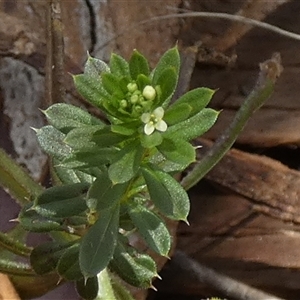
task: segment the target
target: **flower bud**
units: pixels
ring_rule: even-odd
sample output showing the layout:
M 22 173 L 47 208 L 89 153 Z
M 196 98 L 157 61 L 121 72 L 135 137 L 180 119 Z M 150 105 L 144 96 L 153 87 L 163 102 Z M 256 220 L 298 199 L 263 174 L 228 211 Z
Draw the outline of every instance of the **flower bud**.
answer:
M 156 95 L 156 91 L 155 90 L 152 86 L 148 85 L 143 89 L 143 93 L 142 94 L 144 98 L 151 101 L 155 99 Z
M 130 82 L 127 86 L 128 91 L 131 93 L 135 92 L 138 88 L 137 84 L 133 82 L 131 84 Z

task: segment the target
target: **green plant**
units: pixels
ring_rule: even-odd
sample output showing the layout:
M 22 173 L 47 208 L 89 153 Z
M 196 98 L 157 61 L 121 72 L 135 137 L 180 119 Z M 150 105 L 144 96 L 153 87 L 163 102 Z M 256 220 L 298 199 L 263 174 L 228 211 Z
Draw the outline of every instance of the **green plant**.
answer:
M 185 190 L 201 179 L 221 158 L 231 146 L 250 116 L 271 95 L 276 79 L 280 73 L 279 59 L 275 58 L 261 64 L 261 73 L 255 88 L 237 114 L 232 124 L 204 157 L 180 184 L 172 177 L 195 161 L 195 148 L 188 142 L 203 133 L 213 125 L 218 115 L 216 111 L 206 107 L 214 92 L 206 88 L 200 88 L 190 91 L 175 101 L 170 102 L 177 84 L 180 62 L 176 46 L 165 53 L 154 70 L 150 71 L 147 60 L 135 50 L 129 63 L 116 54 L 112 55 L 109 66 L 101 60 L 89 57 L 86 64 L 84 74 L 74 76 L 75 85 L 84 98 L 102 111 L 106 116 L 106 122 L 96 118 L 80 108 L 62 103 L 56 104 L 44 111 L 50 125 L 36 130 L 38 139 L 43 149 L 51 156 L 53 187 L 45 189 L 36 183 L 11 159 L 0 148 L 0 182 L 19 203 L 22 207 L 18 220 L 23 228 L 19 224 L 11 231 L 0 235 L 0 271 L 9 274 L 12 281 L 25 298 L 37 296 L 56 286 L 58 279 L 76 281 L 79 294 L 85 299 L 132 299 L 131 295 L 116 278 L 116 274 L 130 284 L 138 287 L 147 288 L 152 286 L 152 279 L 158 276 L 155 262 L 144 249 L 132 243 L 131 237 L 138 234 L 152 251 L 167 257 L 171 246 L 172 239 L 165 224 L 165 218 L 186 221 L 189 211 L 189 200 Z M 26 231 L 49 233 L 53 241 L 40 245 L 33 249 L 25 245 Z M 31 261 L 18 263 L 19 255 Z
M 55 241 L 37 246 L 31 253 L 31 264 L 35 272 L 42 275 L 56 270 L 61 278 L 68 280 L 75 280 L 80 294 L 84 296 L 86 290 L 94 289 L 93 294 L 97 295 L 97 275 L 107 268 L 115 273 L 131 285 L 144 288 L 151 287 L 153 278 L 158 276 L 155 261 L 148 255 L 130 243 L 131 234 L 139 234 L 151 250 L 159 254 L 167 257 L 171 246 L 171 238 L 163 218 L 187 221 L 190 206 L 187 193 L 173 177 L 175 173 L 184 170 L 190 163 L 195 162 L 195 147 L 188 142 L 207 131 L 216 120 L 219 113 L 206 107 L 215 91 L 205 88 L 198 88 L 190 91 L 171 104 L 171 99 L 177 84 L 180 65 L 179 53 L 176 47 L 166 52 L 159 61 L 155 69 L 151 72 L 147 61 L 138 51 L 134 51 L 128 63 L 117 54 L 112 54 L 109 65 L 96 58 L 88 57 L 83 74 L 73 76 L 75 85 L 81 95 L 105 114 L 107 122 L 101 121 L 80 108 L 64 103 L 55 104 L 43 111 L 50 125 L 36 129 L 38 141 L 45 152 L 53 158 L 53 170 L 56 186 L 46 189 L 30 203 L 26 204 L 20 212 L 19 221 L 25 230 L 37 232 L 51 232 L 55 231 L 68 233 L 69 241 Z

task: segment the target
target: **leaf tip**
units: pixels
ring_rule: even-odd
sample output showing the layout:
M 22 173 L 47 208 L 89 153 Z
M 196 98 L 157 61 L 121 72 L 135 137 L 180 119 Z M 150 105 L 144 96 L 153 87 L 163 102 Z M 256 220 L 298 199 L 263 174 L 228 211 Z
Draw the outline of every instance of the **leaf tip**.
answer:
M 20 220 L 17 218 L 13 219 L 10 219 L 9 222 L 16 222 L 20 223 Z
M 41 130 L 33 127 L 30 127 L 30 129 L 31 129 L 35 132 L 37 133 Z

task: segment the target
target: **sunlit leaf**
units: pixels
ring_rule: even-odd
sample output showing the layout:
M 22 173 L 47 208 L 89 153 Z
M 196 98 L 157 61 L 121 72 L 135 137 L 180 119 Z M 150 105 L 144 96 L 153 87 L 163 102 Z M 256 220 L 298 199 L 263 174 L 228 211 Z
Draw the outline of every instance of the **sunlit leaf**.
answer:
M 190 91 L 186 93 L 177 100 L 170 106 L 169 110 L 171 110 L 175 109 L 183 104 L 188 104 L 192 109 L 192 110 L 189 117 L 191 117 L 202 110 L 204 108 L 205 108 L 210 101 L 215 92 L 215 91 L 208 88 L 200 87 L 202 88 L 197 88 Z
M 102 102 L 105 100 L 109 99 L 109 95 L 104 89 L 101 83 L 100 77 L 98 78 L 97 78 L 83 74 L 81 74 L 73 76 L 74 83 L 75 85 L 77 90 L 85 100 L 89 102 L 93 105 L 97 107 L 102 108 Z
M 202 135 L 212 127 L 216 121 L 219 113 L 214 110 L 209 108 L 205 108 L 198 113 L 192 117 L 182 122 L 176 124 L 167 128 L 169 129 L 164 133 L 163 132 L 164 137 L 168 137 L 168 138 L 177 140 L 179 139 L 183 139 L 187 141 L 193 139 Z
M 129 62 L 131 76 L 135 81 L 140 73 L 141 74 L 148 76 L 150 73 L 150 71 L 147 59 L 140 53 L 136 50 L 134 50 Z
M 100 75 L 104 72 L 110 72 L 110 69 L 108 65 L 103 61 L 99 59 L 92 57 L 89 55 L 87 60 L 85 64 L 84 71 L 84 75 L 95 78 L 100 78 Z
M 60 160 L 62 160 L 70 155 L 72 150 L 69 146 L 64 143 L 65 134 L 64 134 L 49 124 L 48 126 L 41 127 L 43 128 L 37 130 L 37 138 L 40 145 L 43 150 L 48 154 Z
M 130 77 L 129 65 L 128 63 L 125 59 L 118 55 L 114 53 L 112 53 L 110 60 L 110 69 L 112 74 L 122 77 L 128 77 L 128 80 Z
M 83 126 L 84 125 L 91 125 L 106 126 L 100 119 L 94 117 L 87 112 L 82 109 L 72 105 L 63 103 L 56 103 L 43 112 L 46 116 L 49 123 L 54 127 L 60 131 L 64 133 L 68 133 L 71 129 Z

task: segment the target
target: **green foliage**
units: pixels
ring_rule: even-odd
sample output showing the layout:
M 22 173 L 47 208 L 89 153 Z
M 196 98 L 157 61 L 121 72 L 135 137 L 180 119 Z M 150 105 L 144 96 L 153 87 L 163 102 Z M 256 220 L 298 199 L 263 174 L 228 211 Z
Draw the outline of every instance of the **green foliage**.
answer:
M 190 207 L 188 195 L 182 187 L 173 177 L 174 171 L 182 171 L 196 159 L 195 148 L 188 142 L 207 131 L 216 121 L 218 113 L 206 107 L 215 91 L 205 88 L 198 88 L 187 93 L 169 105 L 177 85 L 180 63 L 178 48 L 174 47 L 166 52 L 159 61 L 155 69 L 150 71 L 147 59 L 137 51 L 133 52 L 132 56 L 128 62 L 118 55 L 112 54 L 109 65 L 99 59 L 88 57 L 83 74 L 73 76 L 75 86 L 80 94 L 88 101 L 102 111 L 107 118 L 107 122 L 101 121 L 83 110 L 68 104 L 55 104 L 43 112 L 50 124 L 37 130 L 37 137 L 42 149 L 52 157 L 55 182 L 59 185 L 47 189 L 35 197 L 34 202 L 24 206 L 19 216 L 20 223 L 27 231 L 48 232 L 58 231 L 69 232 L 72 243 L 63 243 L 53 242 L 36 247 L 31 254 L 31 261 L 34 269 L 39 275 L 56 271 L 62 279 L 76 281 L 77 291 L 85 299 L 101 298 L 98 294 L 98 280 L 107 268 L 132 285 L 143 288 L 151 288 L 153 278 L 158 276 L 154 260 L 148 255 L 142 253 L 129 245 L 128 237 L 133 233 L 141 236 L 149 248 L 161 255 L 168 257 L 172 240 L 162 216 L 175 220 L 182 220 L 186 222 Z M 124 294 L 119 288 L 119 293 Z

